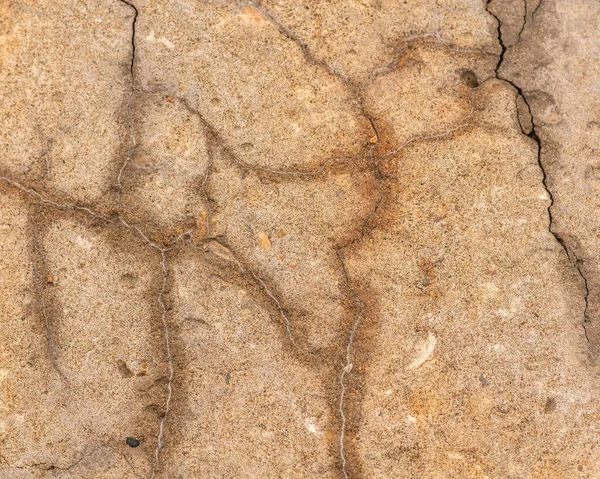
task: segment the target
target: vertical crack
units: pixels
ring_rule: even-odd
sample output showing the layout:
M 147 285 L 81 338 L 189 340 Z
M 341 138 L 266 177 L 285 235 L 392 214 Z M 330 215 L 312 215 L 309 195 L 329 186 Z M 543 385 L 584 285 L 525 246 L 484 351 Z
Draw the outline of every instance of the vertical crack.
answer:
M 133 10 L 134 14 L 132 22 L 131 49 L 130 75 L 131 81 L 131 87 L 127 107 L 128 128 L 130 139 L 129 155 L 128 156 L 123 163 L 119 171 L 117 179 L 117 183 L 119 196 L 122 190 L 122 185 L 121 180 L 123 173 L 129 162 L 133 159 L 135 146 L 135 138 L 133 126 L 132 108 L 132 104 L 135 88 L 135 82 L 134 69 L 136 53 L 135 39 L 136 25 L 139 13 L 138 9 L 133 4 L 126 0 L 119 0 Z
M 342 254 L 342 250 L 360 241 L 365 236 L 366 230 L 372 218 L 377 212 L 383 200 L 383 175 L 373 152 L 375 147 L 374 143 L 369 150 L 369 157 L 377 183 L 378 191 L 378 195 L 372 210 L 367 216 L 363 222 L 360 232 L 360 238 L 354 240 L 347 244 L 336 249 L 336 254 L 341 267 L 345 285 L 353 302 L 355 303 L 357 309 L 355 319 L 350 330 L 347 343 L 345 349 L 345 361 L 338 379 L 340 389 L 340 393 L 338 405 L 338 411 L 341 419 L 339 443 L 339 450 L 342 472 L 344 479 L 349 479 L 348 468 L 348 461 L 345 447 L 347 420 L 345 404 L 346 400 L 346 376 L 353 370 L 352 351 L 357 333 L 360 325 L 364 318 L 365 303 L 357 292 L 351 285 L 349 275 Z M 377 138 L 379 140 L 379 134 L 376 129 L 373 120 L 363 111 L 364 116 L 371 122 Z
M 36 293 L 41 311 L 45 329 L 48 352 L 51 364 L 68 386 L 68 381 L 64 373 L 60 368 L 57 361 L 58 357 L 57 353 L 57 349 L 48 315 L 43 288 L 43 280 L 42 273 L 36 264 L 35 258 L 32 262 L 32 272 Z M 41 203 L 37 213 L 32 220 L 32 227 L 33 231 L 32 240 L 32 246 L 34 254 L 43 268 L 43 260 L 39 236 L 39 232 L 38 227 L 43 210 L 43 206 Z
M 528 11 L 527 4 L 527 0 L 523 0 L 524 10 L 523 19 L 523 23 L 519 32 L 518 33 L 517 38 L 517 42 L 520 41 L 521 35 L 525 29 L 527 22 L 527 17 Z
M 352 299 L 357 306 L 357 313 L 349 334 L 348 342 L 346 345 L 345 361 L 339 379 L 340 391 L 339 404 L 339 413 L 341 418 L 341 422 L 339 444 L 339 450 L 342 467 L 342 472 L 345 479 L 349 479 L 347 468 L 347 460 L 345 450 L 345 440 L 347 420 L 345 410 L 345 398 L 346 390 L 345 379 L 346 375 L 350 373 L 353 367 L 352 358 L 352 350 L 357 331 L 364 315 L 365 304 L 357 293 L 350 285 L 349 277 L 339 249 L 335 251 L 341 266 L 346 286 Z
M 553 227 L 554 223 L 552 210 L 555 200 L 548 184 L 548 177 L 542 161 L 542 143 L 536 131 L 536 126 L 535 121 L 531 107 L 521 87 L 501 75 L 500 71 L 507 48 L 502 38 L 501 29 L 501 21 L 489 8 L 491 0 L 487 0 L 486 7 L 486 11 L 497 21 L 497 35 L 501 48 L 500 56 L 495 68 L 495 72 L 496 78 L 509 84 L 516 90 L 518 96 L 523 102 L 527 108 L 528 113 L 531 120 L 531 131 L 526 132 L 519 120 L 519 125 L 523 134 L 529 137 L 535 141 L 537 145 L 537 162 L 542 175 L 542 183 L 549 197 L 550 202 L 547 208 L 549 221 L 548 230 L 560 245 L 566 254 L 569 261 L 575 268 L 583 282 L 585 291 L 584 296 L 584 301 L 585 305 L 583 315 L 583 320 L 581 324 L 584 331 L 584 335 L 588 343 L 590 342 L 588 335 L 586 324 L 588 322 L 589 292 L 588 281 L 581 267 L 582 262 L 573 251 L 571 251 L 566 242 L 559 233 L 555 231 Z M 542 2 L 540 1 L 532 13 L 532 17 L 538 10 Z
M 155 454 L 156 466 L 158 466 L 160 450 L 164 447 L 164 428 L 170 408 L 173 390 L 172 386 L 174 375 L 173 359 L 171 350 L 170 333 L 167 320 L 167 309 L 163 299 L 166 287 L 168 275 L 168 270 L 166 258 L 166 249 L 160 247 L 161 257 L 161 265 L 163 276 L 161 289 L 159 293 L 157 301 L 161 308 L 162 312 L 161 317 L 164 330 L 165 345 L 167 356 L 169 372 L 167 387 L 168 391 L 165 407 L 165 411 L 161 419 L 157 439 L 157 444 Z

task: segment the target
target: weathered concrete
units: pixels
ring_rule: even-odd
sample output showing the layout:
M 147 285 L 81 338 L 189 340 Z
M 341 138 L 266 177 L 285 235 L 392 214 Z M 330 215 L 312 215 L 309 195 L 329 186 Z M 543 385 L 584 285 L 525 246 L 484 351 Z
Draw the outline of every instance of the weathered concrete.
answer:
M 4 121 L 0 141 L 0 478 L 484 478 L 600 478 L 599 423 L 600 302 L 598 169 L 600 145 L 600 7 L 595 0 L 498 0 L 388 1 L 384 0 L 219 2 L 137 0 L 0 2 L 0 114 Z

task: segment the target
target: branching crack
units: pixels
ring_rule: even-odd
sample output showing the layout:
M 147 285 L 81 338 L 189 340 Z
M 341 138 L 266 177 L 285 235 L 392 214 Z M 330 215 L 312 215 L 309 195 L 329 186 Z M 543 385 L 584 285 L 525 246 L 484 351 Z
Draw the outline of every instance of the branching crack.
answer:
M 276 308 L 280 315 L 286 328 L 286 332 L 292 346 L 300 353 L 307 356 L 312 356 L 312 353 L 306 351 L 299 346 L 296 341 L 293 333 L 291 323 L 288 314 L 283 307 L 280 301 L 272 290 L 264 280 L 248 267 L 242 263 L 234 253 L 226 246 L 213 237 L 205 241 L 199 246 L 195 246 L 190 241 L 190 246 L 194 249 L 201 250 L 205 252 L 210 253 L 220 258 L 233 263 L 237 266 L 241 273 L 250 275 L 254 281 L 270 300 Z
M 227 154 L 227 158 L 231 160 L 237 168 L 258 173 L 265 173 L 280 176 L 314 177 L 320 174 L 331 164 L 356 161 L 356 157 L 336 157 L 330 158 L 325 161 L 315 169 L 310 171 L 290 170 L 281 170 L 251 165 L 242 161 L 234 154 L 214 127 L 206 119 L 199 110 L 192 105 L 187 98 L 179 96 L 172 92 L 169 96 L 181 103 L 184 108 L 191 114 L 196 116 L 209 134 Z
M 173 393 L 174 363 L 171 349 L 170 332 L 167 319 L 167 309 L 163 299 L 166 288 L 169 270 L 167 263 L 166 253 L 175 247 L 175 245 L 192 234 L 193 230 L 186 231 L 178 236 L 172 241 L 165 245 L 160 245 L 152 241 L 142 230 L 139 226 L 130 223 L 120 216 L 110 217 L 103 215 L 88 208 L 68 203 L 62 203 L 49 199 L 46 195 L 25 186 L 7 177 L 0 176 L 1 181 L 36 199 L 41 205 L 47 205 L 62 210 L 77 211 L 116 227 L 120 226 L 138 235 L 147 245 L 161 254 L 162 284 L 157 298 L 157 302 L 161 309 L 161 316 L 169 373 L 167 387 L 167 396 L 164 413 L 161 419 L 157 441 L 157 446 L 155 451 L 156 465 L 158 467 L 159 454 L 164 445 L 164 428 L 170 408 Z
M 468 126 L 474 111 L 476 88 L 472 92 L 470 111 L 458 126 L 451 128 L 439 134 L 415 136 L 409 139 L 399 147 L 375 159 L 374 154 L 375 146 L 381 139 L 374 120 L 367 112 L 361 97 L 361 91 L 379 75 L 392 71 L 397 67 L 400 58 L 412 43 L 423 39 L 432 38 L 454 50 L 482 54 L 486 52 L 456 49 L 440 38 L 437 33 L 418 35 L 409 38 L 404 44 L 397 48 L 393 60 L 387 65 L 373 71 L 366 81 L 361 84 L 357 85 L 343 72 L 316 58 L 306 43 L 293 32 L 290 28 L 283 24 L 273 15 L 256 3 L 253 5 L 287 37 L 298 45 L 308 62 L 326 69 L 330 73 L 336 76 L 347 86 L 364 118 L 368 120 L 375 134 L 374 140 L 368 146 L 368 155 L 370 164 L 378 184 L 378 197 L 371 212 L 367 216 L 362 225 L 360 237 L 336 249 L 336 254 L 342 270 L 345 284 L 349 294 L 357 309 L 356 316 L 349 333 L 345 354 L 345 362 L 338 378 L 340 390 L 338 410 L 341 420 L 339 443 L 339 451 L 343 478 L 348 479 L 348 459 L 346 455 L 345 445 L 347 424 L 346 404 L 346 380 L 353 367 L 352 350 L 356 336 L 364 315 L 365 303 L 351 285 L 349 276 L 343 259 L 342 250 L 358 242 L 363 237 L 372 218 L 377 212 L 383 199 L 383 176 L 379 164 L 382 159 L 398 153 L 412 143 L 418 141 L 442 138 Z M 340 160 L 328 160 L 316 171 L 307 174 L 314 175 L 322 171 L 330 162 Z M 281 174 L 284 172 L 269 171 Z M 280 309 L 278 301 L 272 297 L 277 303 Z
M 553 225 L 553 220 L 552 209 L 555 200 L 548 184 L 548 177 L 542 161 L 542 143 L 536 131 L 535 119 L 530 105 L 522 89 L 510 80 L 501 75 L 500 71 L 507 48 L 502 38 L 501 29 L 502 24 L 500 20 L 494 13 L 489 10 L 489 5 L 492 0 L 487 0 L 486 9 L 491 16 L 497 21 L 497 35 L 501 48 L 501 52 L 497 63 L 495 69 L 496 78 L 509 84 L 516 90 L 518 96 L 526 106 L 531 120 L 531 132 L 526 132 L 519 121 L 519 123 L 522 133 L 535 141 L 537 145 L 537 162 L 542 175 L 542 183 L 550 200 L 547 210 L 549 219 L 548 230 L 560 245 L 566 254 L 569 261 L 575 268 L 583 282 L 585 291 L 584 296 L 585 307 L 584 308 L 582 326 L 586 340 L 589 341 L 586 324 L 588 320 L 589 292 L 588 281 L 581 267 L 581 261 L 573 251 L 568 246 L 566 242 L 559 233 L 554 230 Z M 532 18 L 541 5 L 541 0 L 532 14 Z

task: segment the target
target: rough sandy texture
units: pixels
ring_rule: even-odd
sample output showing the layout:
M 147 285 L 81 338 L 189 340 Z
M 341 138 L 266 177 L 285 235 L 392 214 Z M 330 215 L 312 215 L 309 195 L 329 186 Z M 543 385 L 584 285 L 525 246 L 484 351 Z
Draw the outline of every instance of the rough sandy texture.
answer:
M 128 0 L 68 2 L 0 1 L 0 288 L 0 479 L 235 478 L 600 478 L 600 267 L 600 4 L 595 0 L 379 0 L 235 2 Z

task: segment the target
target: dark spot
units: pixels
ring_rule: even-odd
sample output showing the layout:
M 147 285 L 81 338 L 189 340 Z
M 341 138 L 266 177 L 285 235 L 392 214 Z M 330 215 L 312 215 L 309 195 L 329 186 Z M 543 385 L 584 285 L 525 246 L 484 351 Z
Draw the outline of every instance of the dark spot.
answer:
M 430 280 L 426 275 L 422 280 L 421 282 L 422 286 L 426 287 L 430 285 Z
M 117 367 L 120 374 L 122 378 L 129 378 L 133 376 L 134 374 L 128 367 L 124 360 L 118 359 L 117 362 Z
M 120 279 L 122 283 L 123 283 L 125 287 L 131 289 L 135 287 L 138 281 L 138 276 L 135 274 L 131 273 L 127 273 L 122 275 Z
M 462 70 L 460 77 L 463 84 L 470 88 L 476 88 L 479 84 L 479 82 L 476 75 L 473 71 L 469 70 L 464 70 L 463 72 Z
M 132 437 L 127 437 L 126 440 L 126 444 L 131 447 L 134 448 L 139 446 L 140 445 L 140 441 Z
M 479 380 L 483 386 L 487 386 L 490 385 L 490 381 L 482 374 L 480 374 L 479 379 Z
M 578 465 L 578 471 L 581 472 L 583 471 L 583 467 L 582 465 Z
M 546 402 L 544 406 L 544 413 L 547 414 L 551 413 L 556 410 L 557 404 L 557 402 L 555 398 L 553 398 L 549 397 Z
M 261 429 L 265 430 L 267 429 L 266 425 L 262 424 L 264 423 L 259 423 L 258 425 Z
M 227 385 L 229 385 L 231 380 L 231 374 L 228 372 L 225 377 L 226 386 Z
M 206 326 L 209 326 L 209 324 L 204 320 L 203 319 L 190 316 L 189 317 L 185 317 L 185 321 L 194 322 L 196 322 Z

